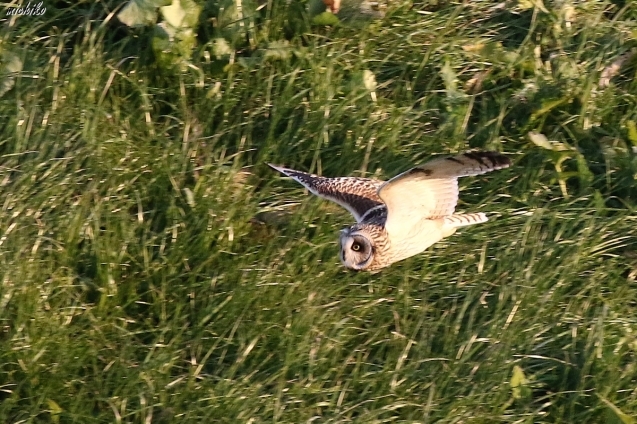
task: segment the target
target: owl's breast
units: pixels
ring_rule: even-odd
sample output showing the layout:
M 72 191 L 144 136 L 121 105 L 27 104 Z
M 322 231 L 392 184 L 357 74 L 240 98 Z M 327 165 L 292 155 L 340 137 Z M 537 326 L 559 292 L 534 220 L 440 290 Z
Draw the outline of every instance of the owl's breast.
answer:
M 444 219 L 424 219 L 413 227 L 399 234 L 388 234 L 388 244 L 390 247 L 385 254 L 388 262 L 392 263 L 402 260 L 420 253 L 449 234 L 444 233 Z

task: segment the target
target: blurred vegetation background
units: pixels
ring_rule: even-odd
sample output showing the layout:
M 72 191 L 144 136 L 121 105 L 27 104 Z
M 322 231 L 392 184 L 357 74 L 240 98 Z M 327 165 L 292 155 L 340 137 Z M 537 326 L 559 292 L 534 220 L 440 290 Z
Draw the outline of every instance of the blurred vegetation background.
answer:
M 336 15 L 319 0 L 135 0 L 131 1 L 54 1 L 5 3 L 0 11 L 0 386 L 0 421 L 9 423 L 168 422 L 258 422 L 634 423 L 637 415 L 637 215 L 637 2 L 617 0 L 385 1 L 342 0 Z M 511 169 L 462 181 L 461 209 L 490 214 L 490 223 L 468 228 L 417 256 L 375 274 L 347 272 L 338 262 L 337 233 L 353 219 L 341 208 L 310 196 L 299 186 L 272 173 L 266 161 L 328 176 L 356 175 L 389 178 L 437 154 L 459 152 L 472 148 L 504 151 L 515 163 Z

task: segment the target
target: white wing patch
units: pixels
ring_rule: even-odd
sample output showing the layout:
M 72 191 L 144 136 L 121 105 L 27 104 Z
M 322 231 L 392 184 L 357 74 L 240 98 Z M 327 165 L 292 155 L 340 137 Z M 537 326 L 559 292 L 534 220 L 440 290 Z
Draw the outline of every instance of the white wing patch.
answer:
M 380 187 L 378 194 L 382 201 L 387 205 L 388 213 L 385 228 L 392 239 L 408 238 L 419 228 L 423 228 L 422 220 L 432 220 L 449 216 L 453 214 L 458 201 L 458 187 L 457 178 L 462 176 L 477 175 L 510 166 L 510 160 L 501 154 L 494 152 L 469 152 L 455 156 L 436 159 L 421 166 L 416 167 L 393 178 Z
M 425 219 L 431 220 L 453 214 L 458 200 L 458 188 L 457 179 L 429 179 L 415 176 L 411 178 L 402 178 L 394 183 L 392 179 L 379 189 L 379 195 L 386 205 L 388 210 L 385 228 L 392 238 L 404 238 Z

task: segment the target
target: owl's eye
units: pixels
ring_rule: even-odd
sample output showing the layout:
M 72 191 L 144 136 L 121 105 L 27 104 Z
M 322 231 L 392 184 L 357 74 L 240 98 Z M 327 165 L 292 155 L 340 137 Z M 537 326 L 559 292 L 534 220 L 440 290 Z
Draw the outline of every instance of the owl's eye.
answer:
M 361 244 L 357 242 L 354 242 L 351 247 L 352 250 L 356 252 L 360 251 L 362 248 Z

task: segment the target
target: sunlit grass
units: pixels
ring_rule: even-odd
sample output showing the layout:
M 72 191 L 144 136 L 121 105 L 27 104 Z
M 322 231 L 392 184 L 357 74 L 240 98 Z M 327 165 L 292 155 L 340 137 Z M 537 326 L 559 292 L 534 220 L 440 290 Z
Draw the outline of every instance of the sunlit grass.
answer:
M 144 37 L 134 37 L 115 23 L 99 26 L 111 11 L 103 4 L 52 11 L 41 20 L 24 16 L 2 29 L 4 47 L 23 48 L 24 69 L 0 101 L 4 123 L 0 143 L 0 356 L 0 419 L 4 422 L 531 422 L 620 422 L 636 415 L 637 271 L 635 198 L 637 97 L 634 59 L 627 61 L 605 86 L 599 80 L 606 67 L 635 47 L 635 5 L 587 1 L 569 10 L 545 2 L 549 13 L 513 2 L 496 7 L 490 2 L 394 5 L 383 19 L 355 28 L 313 28 L 312 33 L 291 33 L 283 1 L 265 6 L 272 21 L 259 23 L 256 50 L 238 49 L 240 58 L 260 58 L 269 42 L 287 37 L 295 53 L 282 58 L 219 64 L 202 46 L 185 72 L 159 70 L 145 54 Z M 464 229 L 425 252 L 375 274 L 347 272 L 338 262 L 337 231 L 353 222 L 345 210 L 312 197 L 299 186 L 270 171 L 267 161 L 329 176 L 362 175 L 389 178 L 434 154 L 462 151 L 469 148 L 498 149 L 513 158 L 513 168 L 462 181 L 461 210 L 487 212 L 490 222 Z M 542 149 L 528 139 L 531 130 L 572 150 Z M 511 382 L 515 364 L 524 372 L 524 382 Z M 375 89 L 363 84 L 366 69 L 374 73 Z M 556 168 L 562 154 L 571 155 Z

